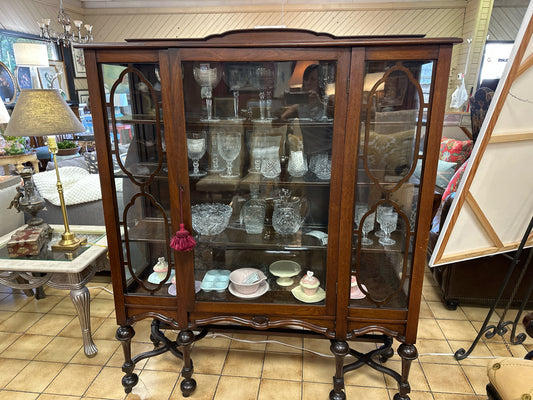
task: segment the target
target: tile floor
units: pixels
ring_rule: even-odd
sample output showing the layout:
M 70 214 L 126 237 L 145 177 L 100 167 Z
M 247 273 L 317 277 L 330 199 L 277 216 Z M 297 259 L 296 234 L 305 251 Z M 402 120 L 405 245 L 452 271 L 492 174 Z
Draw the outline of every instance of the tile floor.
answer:
M 0 400 L 64 400 L 97 399 L 157 400 L 182 399 L 179 388 L 181 362 L 168 353 L 139 363 L 136 370 L 140 379 L 132 393 L 126 396 L 121 385 L 122 351 L 114 337 L 116 329 L 112 296 L 100 287 L 111 289 L 109 276 L 97 276 L 91 283 L 91 322 L 98 353 L 93 359 L 86 358 L 83 352 L 78 321 L 67 291 L 46 288 L 47 298 L 40 300 L 26 297 L 22 292 L 0 286 Z M 334 370 L 334 359 L 274 343 L 247 343 L 222 337 L 212 338 L 207 337 L 194 345 L 195 378 L 199 384 L 191 399 L 212 400 L 327 399 Z M 533 348 L 533 339 L 528 338 L 524 345 L 507 345 L 509 335 L 481 341 L 469 358 L 458 363 L 451 354 L 461 347 L 468 348 L 485 318 L 487 308 L 461 307 L 455 311 L 446 310 L 440 300 L 438 289 L 429 271 L 425 280 L 417 346 L 420 356 L 413 363 L 410 376 L 411 400 L 466 400 L 485 399 L 487 356 L 523 356 Z M 381 373 L 364 367 L 345 376 L 347 399 L 390 400 L 396 392 L 396 382 Z M 329 342 L 325 340 L 236 335 L 235 339 L 250 340 L 272 339 L 329 355 Z M 137 324 L 133 345 L 134 354 L 151 349 L 148 321 Z M 400 359 L 396 355 L 386 363 L 396 371 L 400 370 Z M 359 343 L 358 349 L 372 348 L 370 343 Z

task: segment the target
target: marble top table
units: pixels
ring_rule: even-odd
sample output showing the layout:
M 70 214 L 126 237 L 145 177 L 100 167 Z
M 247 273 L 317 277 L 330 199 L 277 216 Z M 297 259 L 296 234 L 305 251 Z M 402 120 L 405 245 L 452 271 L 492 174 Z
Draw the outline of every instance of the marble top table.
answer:
M 63 225 L 50 225 L 54 232 L 51 241 L 46 244 L 38 256 L 29 256 L 18 258 L 9 258 L 6 245 L 13 233 L 22 228 L 18 228 L 0 238 L 0 283 L 9 287 L 20 289 L 30 289 L 37 288 L 45 284 L 51 287 L 70 290 L 70 296 L 77 312 L 80 323 L 85 353 L 88 358 L 97 355 L 97 348 L 92 339 L 90 323 L 90 293 L 86 286 L 97 271 L 104 269 L 107 261 L 107 240 L 104 226 L 93 226 L 71 225 L 70 231 L 87 237 L 88 245 L 83 246 L 73 253 L 57 252 L 52 252 L 50 246 L 59 240 L 61 235 L 64 231 Z

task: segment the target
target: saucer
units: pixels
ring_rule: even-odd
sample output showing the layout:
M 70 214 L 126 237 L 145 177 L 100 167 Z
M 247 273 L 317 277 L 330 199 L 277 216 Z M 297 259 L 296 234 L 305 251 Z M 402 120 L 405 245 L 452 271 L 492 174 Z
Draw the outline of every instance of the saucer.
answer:
M 148 277 L 147 281 L 153 284 L 159 284 L 161 281 L 160 277 L 159 279 L 156 272 L 154 272 Z M 165 284 L 170 284 L 173 277 L 173 274 L 171 274 Z
M 269 289 L 269 286 L 267 281 L 263 281 L 259 286 L 256 292 L 249 294 L 243 294 L 237 291 L 232 283 L 229 284 L 229 292 L 235 296 L 240 298 L 247 299 L 254 299 L 259 297 L 266 293 Z
M 168 289 L 168 293 L 171 295 L 176 295 L 176 286 L 175 284 L 171 284 Z M 197 281 L 196 279 L 195 284 L 195 293 L 198 293 L 201 289 L 201 281 Z
M 353 286 L 355 287 L 351 287 L 350 298 L 351 299 L 362 299 L 366 297 L 366 295 L 360 290 L 358 286 Z M 364 290 L 368 292 L 368 290 L 365 285 L 361 284 L 361 286 Z
M 310 296 L 305 294 L 300 286 L 296 286 L 296 287 L 291 290 L 291 291 L 295 298 L 303 302 L 308 303 L 313 303 L 321 301 L 325 299 L 326 295 L 326 294 L 325 290 L 319 287 L 316 293 L 315 294 Z

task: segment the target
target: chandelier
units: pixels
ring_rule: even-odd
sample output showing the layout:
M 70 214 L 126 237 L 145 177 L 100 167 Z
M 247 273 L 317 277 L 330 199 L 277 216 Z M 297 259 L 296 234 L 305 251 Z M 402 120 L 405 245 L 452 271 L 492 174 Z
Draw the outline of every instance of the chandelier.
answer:
M 63 0 L 60 0 L 60 6 L 57 18 L 63 29 L 63 32 L 55 32 L 50 26 L 51 19 L 44 18 L 39 22 L 40 32 L 40 37 L 63 46 L 67 47 L 74 43 L 82 43 L 91 42 L 93 39 L 92 32 L 93 26 L 86 24 L 84 26 L 86 33 L 82 34 L 82 29 L 83 21 L 74 19 L 71 24 L 70 16 L 64 11 L 63 4 Z M 72 23 L 74 24 L 74 32 L 73 30 Z

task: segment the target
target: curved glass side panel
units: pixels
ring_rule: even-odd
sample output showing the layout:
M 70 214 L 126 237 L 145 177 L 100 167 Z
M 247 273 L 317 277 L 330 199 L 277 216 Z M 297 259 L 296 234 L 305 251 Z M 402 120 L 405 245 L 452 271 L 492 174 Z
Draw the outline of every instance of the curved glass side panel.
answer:
M 432 61 L 398 61 L 387 62 L 367 62 L 361 116 L 356 197 L 354 212 L 351 301 L 356 305 L 366 305 L 374 307 L 406 308 L 411 275 L 413 246 L 424 152 L 423 142 L 432 78 Z
M 153 63 L 101 64 L 106 98 L 107 124 L 112 167 L 116 192 L 120 226 L 122 231 L 123 259 L 128 293 L 145 293 L 151 295 L 169 295 L 168 290 L 173 273 L 172 252 L 168 245 L 170 238 L 170 211 L 167 169 L 161 99 L 161 86 L 158 65 Z
M 233 302 L 252 301 L 260 303 L 325 305 L 327 256 L 328 217 L 333 137 L 336 60 L 296 61 L 212 62 L 199 60 L 182 62 L 189 169 L 189 179 L 193 230 L 197 243 L 194 254 L 197 301 Z M 247 279 L 252 280 L 248 289 Z

